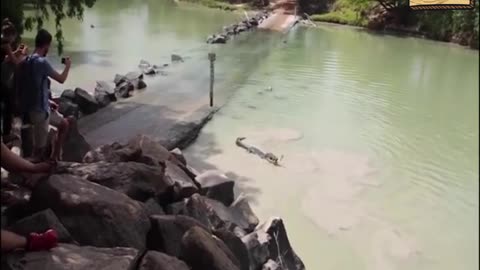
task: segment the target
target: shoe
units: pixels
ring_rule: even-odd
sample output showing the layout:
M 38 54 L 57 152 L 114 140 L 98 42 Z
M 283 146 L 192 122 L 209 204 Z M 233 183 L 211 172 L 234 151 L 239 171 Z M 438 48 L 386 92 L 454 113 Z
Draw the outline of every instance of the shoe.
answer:
M 57 246 L 58 242 L 58 236 L 56 231 L 51 229 L 43 233 L 37 234 L 39 233 L 31 233 L 27 238 L 27 246 L 26 250 L 29 251 L 38 251 L 49 250 Z

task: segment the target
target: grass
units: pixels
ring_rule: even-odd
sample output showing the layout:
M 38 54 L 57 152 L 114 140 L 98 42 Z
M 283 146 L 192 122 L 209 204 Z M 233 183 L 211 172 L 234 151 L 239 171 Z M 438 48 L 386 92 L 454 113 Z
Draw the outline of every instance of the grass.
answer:
M 353 3 L 347 0 L 338 0 L 334 5 L 331 12 L 323 14 L 316 14 L 311 16 L 312 21 L 317 21 L 334 23 L 351 25 L 360 26 L 367 26 L 367 18 L 360 16 L 361 11 L 367 9 L 361 6 L 357 6 Z

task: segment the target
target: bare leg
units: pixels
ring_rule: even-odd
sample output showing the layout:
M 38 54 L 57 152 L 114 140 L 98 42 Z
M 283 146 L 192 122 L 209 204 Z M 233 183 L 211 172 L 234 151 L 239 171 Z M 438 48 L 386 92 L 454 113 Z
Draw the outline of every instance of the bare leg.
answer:
M 58 132 L 56 141 L 54 146 L 54 150 L 52 153 L 53 158 L 56 160 L 61 160 L 62 148 L 67 135 L 68 134 L 69 126 L 70 125 L 68 119 L 64 118 L 58 128 Z
M 17 249 L 22 249 L 26 248 L 27 243 L 27 239 L 24 237 L 8 231 L 2 230 L 1 231 L 1 250 L 4 251 L 11 251 Z

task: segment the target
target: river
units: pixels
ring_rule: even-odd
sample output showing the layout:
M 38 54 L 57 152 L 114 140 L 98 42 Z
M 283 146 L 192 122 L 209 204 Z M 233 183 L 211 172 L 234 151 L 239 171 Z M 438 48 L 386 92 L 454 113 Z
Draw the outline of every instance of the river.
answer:
M 185 80 L 198 82 L 198 88 L 191 91 L 207 91 L 208 69 L 207 52 L 217 52 L 216 85 L 217 102 L 225 105 L 204 129 L 196 143 L 186 150 L 187 159 L 197 168 L 222 170 L 237 181 L 237 190 L 250 198 L 254 209 L 263 221 L 270 216 L 281 216 L 285 221 L 292 245 L 310 270 L 425 270 L 478 269 L 479 250 L 478 233 L 478 187 L 479 52 L 433 41 L 367 33 L 355 28 L 325 25 L 315 28 L 296 27 L 286 35 L 263 32 L 246 33 L 223 46 L 209 46 L 203 43 L 207 35 L 219 31 L 223 25 L 239 20 L 243 15 L 160 1 L 126 1 L 100 0 L 93 9 L 86 11 L 83 22 L 65 20 L 66 54 L 71 55 L 74 61 L 71 77 L 65 87 L 81 86 L 91 90 L 97 79 L 111 80 L 114 74 L 133 70 L 141 58 L 156 63 L 168 62 L 171 53 L 179 53 L 187 57 L 181 68 L 171 72 L 186 72 Z M 245 136 L 246 141 L 282 157 L 282 167 L 275 167 L 235 146 L 235 138 Z M 152 80 L 149 86 L 155 84 L 154 80 L 167 80 L 166 76 Z

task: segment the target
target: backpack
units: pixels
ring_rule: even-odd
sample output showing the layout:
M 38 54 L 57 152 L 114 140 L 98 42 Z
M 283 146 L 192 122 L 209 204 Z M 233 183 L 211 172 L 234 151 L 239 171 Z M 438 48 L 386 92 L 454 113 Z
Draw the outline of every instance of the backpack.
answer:
M 34 66 L 36 61 L 38 60 L 39 56 L 29 55 L 20 63 L 16 75 L 16 82 L 20 106 L 21 111 L 23 114 L 27 114 L 35 108 L 40 107 L 42 108 L 45 104 L 43 98 L 44 92 L 43 86 L 44 80 L 48 78 L 45 75 L 38 86 L 34 77 Z

